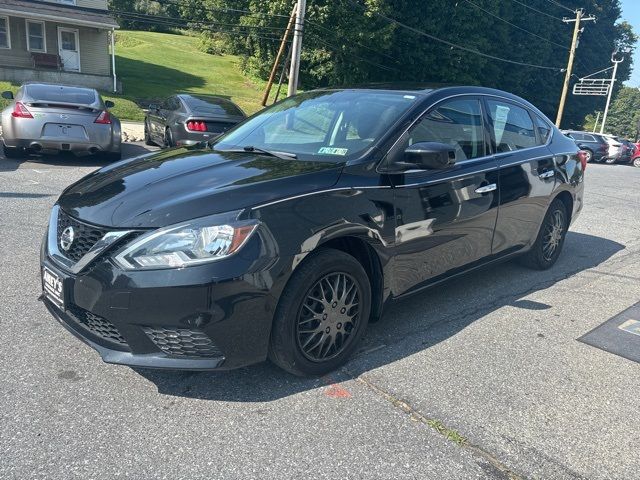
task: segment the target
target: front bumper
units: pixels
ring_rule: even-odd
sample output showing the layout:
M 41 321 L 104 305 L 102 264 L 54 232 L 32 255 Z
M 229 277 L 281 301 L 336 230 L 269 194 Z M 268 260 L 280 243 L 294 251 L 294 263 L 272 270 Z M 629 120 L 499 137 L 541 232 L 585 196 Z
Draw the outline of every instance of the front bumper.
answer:
M 251 258 L 260 258 L 260 242 L 256 234 L 239 253 L 229 259 L 200 266 L 175 270 L 133 271 L 120 270 L 106 255 L 97 259 L 78 274 L 73 274 L 49 257 L 45 241 L 41 251 L 41 265 L 63 277 L 65 304 L 64 311 L 45 296 L 42 301 L 51 314 L 71 332 L 97 351 L 105 362 L 147 368 L 199 370 L 226 370 L 264 361 L 267 355 L 272 318 L 276 303 L 277 288 L 270 279 L 280 262 L 255 261 Z

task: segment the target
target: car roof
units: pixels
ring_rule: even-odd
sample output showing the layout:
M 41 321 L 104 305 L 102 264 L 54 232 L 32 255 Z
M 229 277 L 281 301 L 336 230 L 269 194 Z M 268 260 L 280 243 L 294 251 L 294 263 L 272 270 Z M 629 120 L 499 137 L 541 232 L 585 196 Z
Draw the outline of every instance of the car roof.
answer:
M 399 93 L 409 93 L 419 95 L 425 98 L 435 95 L 442 96 L 442 97 L 460 95 L 483 95 L 500 97 L 523 104 L 537 113 L 546 117 L 539 109 L 525 99 L 505 91 L 486 87 L 476 86 L 434 84 L 416 83 L 378 83 L 376 84 L 357 85 L 352 87 L 332 88 L 322 88 L 317 90 L 324 91 L 357 91 L 378 90 Z

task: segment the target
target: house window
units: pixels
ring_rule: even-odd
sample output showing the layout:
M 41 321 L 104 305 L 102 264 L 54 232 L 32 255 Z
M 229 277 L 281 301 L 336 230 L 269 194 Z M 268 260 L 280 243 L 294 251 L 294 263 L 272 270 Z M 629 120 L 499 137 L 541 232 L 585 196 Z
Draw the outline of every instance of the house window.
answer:
M 46 51 L 45 29 L 44 22 L 40 22 L 36 21 L 26 20 L 27 40 L 27 47 L 29 51 L 33 51 L 42 52 Z
M 0 48 L 4 48 L 8 49 L 11 48 L 10 38 L 9 23 L 8 17 L 0 17 Z

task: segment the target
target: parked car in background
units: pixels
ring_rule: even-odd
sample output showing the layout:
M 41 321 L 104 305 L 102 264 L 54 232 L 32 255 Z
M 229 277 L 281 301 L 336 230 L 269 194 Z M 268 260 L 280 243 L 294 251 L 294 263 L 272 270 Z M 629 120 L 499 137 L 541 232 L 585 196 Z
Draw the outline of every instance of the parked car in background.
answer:
M 605 163 L 611 164 L 615 163 L 620 159 L 623 154 L 623 146 L 620 140 L 617 136 L 609 135 L 604 135 L 604 139 L 608 142 L 609 148 L 607 155 L 604 159 Z
M 53 207 L 41 254 L 44 304 L 55 318 L 99 352 L 106 362 L 142 367 L 203 370 L 236 368 L 270 359 L 285 370 L 300 375 L 322 375 L 341 366 L 356 349 L 371 319 L 379 319 L 390 302 L 440 284 L 444 280 L 498 261 L 519 257 L 524 264 L 537 269 L 551 269 L 561 253 L 568 228 L 583 208 L 585 157 L 572 140 L 563 135 L 543 113 L 522 98 L 497 90 L 473 86 L 420 90 L 337 89 L 306 92 L 269 107 L 216 140 L 190 148 L 155 153 L 98 170 L 66 189 Z
M 217 137 L 245 119 L 246 115 L 235 103 L 223 98 L 212 96 L 184 94 L 179 94 L 169 97 L 160 104 L 151 104 L 146 114 L 144 128 L 146 145 L 151 145 L 155 144 L 164 147 L 193 145 L 197 143 Z
M 104 101 L 95 89 L 40 83 L 26 83 L 19 88 L 15 96 L 10 92 L 3 92 L 2 97 L 13 101 L 1 112 L 1 118 L 4 154 L 8 158 L 16 158 L 31 153 L 53 153 L 62 152 L 85 153 L 103 156 L 110 160 L 121 159 L 121 122 L 107 110 L 114 105 L 109 101 Z
M 634 152 L 632 156 L 631 162 L 634 167 L 640 168 L 640 142 L 634 144 L 635 146 Z
M 636 147 L 634 143 L 627 139 L 621 139 L 620 141 L 622 145 L 622 150 L 620 156 L 617 161 L 620 163 L 631 163 Z
M 576 131 L 572 130 L 563 130 L 563 133 L 574 140 L 577 146 L 582 150 L 584 150 L 588 161 L 601 162 L 608 155 L 609 145 L 605 138 L 601 135 L 589 132 Z

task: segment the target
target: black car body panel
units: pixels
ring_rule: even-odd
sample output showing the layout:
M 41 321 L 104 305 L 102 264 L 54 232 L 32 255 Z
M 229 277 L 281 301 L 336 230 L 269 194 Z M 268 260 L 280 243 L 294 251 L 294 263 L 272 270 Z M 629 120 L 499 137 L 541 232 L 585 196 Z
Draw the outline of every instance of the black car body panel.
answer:
M 583 170 L 575 143 L 560 133 L 537 109 L 522 99 L 500 91 L 475 87 L 457 87 L 410 93 L 417 97 L 414 105 L 373 146 L 356 158 L 321 161 L 282 159 L 252 152 L 235 153 L 212 151 L 208 147 L 171 150 L 105 167 L 67 188 L 58 201 L 60 211 L 78 221 L 110 230 L 127 229 L 126 235 L 77 272 L 52 259 L 61 232 L 53 232 L 42 246 L 41 263 L 61 277 L 65 287 L 64 313 L 48 299 L 43 300 L 58 319 L 100 352 L 106 362 L 162 368 L 227 369 L 262 361 L 267 357 L 272 319 L 288 280 L 309 254 L 325 246 L 350 249 L 369 273 L 374 293 L 372 317 L 380 317 L 384 304 L 479 266 L 524 252 L 532 246 L 548 207 L 556 197 L 564 201 L 572 221 L 582 208 Z M 258 223 L 257 231 L 236 255 L 200 265 L 166 270 L 126 271 L 113 259 L 129 240 L 140 233 L 200 217 L 229 213 Z M 479 134 L 474 145 L 464 143 L 460 155 L 471 157 L 442 170 L 392 170 L 417 125 L 453 99 L 472 99 L 478 110 L 471 113 L 452 109 L 445 113 L 473 123 Z M 510 138 L 522 131 L 506 121 L 515 109 L 532 120 L 539 116 L 538 127 L 524 134 L 531 146 L 508 151 Z M 209 356 L 192 355 L 191 344 L 211 341 Z M 173 335 L 177 351 L 162 343 L 163 331 Z M 107 338 L 112 326 L 123 337 L 124 345 Z

